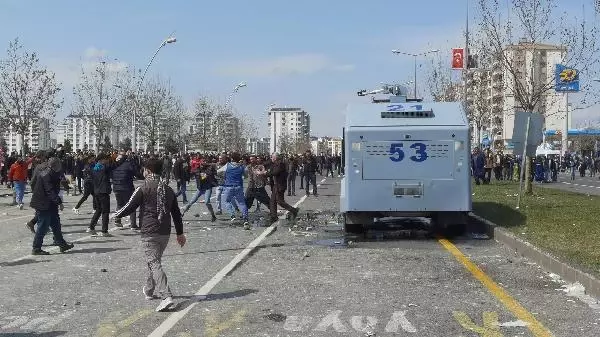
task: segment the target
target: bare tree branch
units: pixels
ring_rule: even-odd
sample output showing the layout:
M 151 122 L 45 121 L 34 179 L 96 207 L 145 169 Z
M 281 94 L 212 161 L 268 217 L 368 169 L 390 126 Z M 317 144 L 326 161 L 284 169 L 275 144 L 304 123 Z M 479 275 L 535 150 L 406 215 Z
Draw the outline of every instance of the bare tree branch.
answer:
M 0 122 L 4 125 L 9 125 L 19 134 L 22 153 L 25 145 L 25 135 L 29 134 L 29 129 L 42 118 L 53 120 L 56 114 L 56 110 L 63 104 L 57 97 L 60 89 L 54 74 L 41 65 L 36 53 L 26 51 L 17 38 L 9 43 L 6 58 L 0 62 Z
M 100 144 L 104 141 L 109 132 L 114 125 L 118 125 L 123 122 L 124 110 L 126 102 L 124 98 L 125 92 L 122 88 L 125 87 L 129 77 L 122 73 L 113 71 L 107 67 L 106 62 L 100 61 L 92 70 L 86 70 L 82 65 L 80 80 L 73 90 L 74 98 L 74 109 L 73 113 L 78 116 L 88 119 L 95 129 L 95 151 L 98 152 Z

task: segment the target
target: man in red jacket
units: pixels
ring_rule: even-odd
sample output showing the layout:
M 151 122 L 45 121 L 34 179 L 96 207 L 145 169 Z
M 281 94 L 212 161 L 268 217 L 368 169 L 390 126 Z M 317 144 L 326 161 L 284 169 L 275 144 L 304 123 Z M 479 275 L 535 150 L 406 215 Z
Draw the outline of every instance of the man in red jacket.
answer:
M 25 161 L 23 157 L 19 157 L 17 161 L 11 165 L 8 175 L 8 180 L 10 184 L 14 187 L 15 193 L 15 199 L 19 209 L 22 210 L 23 208 L 23 201 L 26 184 L 28 176 L 28 168 L 31 163 L 31 160 Z

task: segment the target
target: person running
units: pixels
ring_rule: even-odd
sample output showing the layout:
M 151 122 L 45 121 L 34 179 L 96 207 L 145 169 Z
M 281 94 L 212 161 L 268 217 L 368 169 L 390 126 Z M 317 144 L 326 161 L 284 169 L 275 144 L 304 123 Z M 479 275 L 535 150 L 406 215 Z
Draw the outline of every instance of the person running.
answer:
M 183 221 L 174 191 L 167 185 L 166 179 L 161 178 L 163 164 L 161 160 L 152 158 L 145 162 L 144 169 L 145 180 L 142 186 L 136 188 L 128 203 L 114 214 L 116 220 L 132 214 L 139 206 L 140 210 L 140 226 L 142 245 L 146 259 L 147 271 L 146 283 L 142 289 L 143 293 L 148 300 L 154 299 L 154 293 L 158 294 L 162 299 L 155 311 L 167 311 L 174 306 L 172 295 L 165 272 L 162 267 L 162 257 L 170 238 L 172 221 L 174 225 L 178 243 L 182 248 L 186 242 L 186 238 L 183 232 Z
M 96 210 L 96 201 L 94 198 L 94 193 L 92 177 L 92 170 L 95 164 L 94 157 L 89 157 L 84 167 L 82 172 L 83 178 L 83 194 L 81 198 L 73 209 L 74 214 L 80 214 L 79 209 L 83 203 L 87 200 L 90 195 L 92 196 L 93 204 L 93 209 Z
M 196 183 L 197 187 L 197 191 L 193 198 L 186 206 L 182 207 L 182 215 L 186 213 L 197 200 L 204 194 L 204 202 L 211 216 L 211 222 L 215 222 L 217 219 L 211 202 L 212 192 L 213 187 L 217 186 L 216 175 L 216 168 L 210 163 L 203 162 L 199 164 L 197 168 Z
M 37 226 L 33 242 L 32 255 L 49 255 L 47 251 L 42 250 L 43 240 L 49 228 L 52 230 L 55 244 L 58 245 L 61 252 L 66 252 L 75 246 L 71 243 L 67 243 L 64 238 L 62 233 L 59 212 L 59 208 L 62 212 L 64 208 L 62 201 L 59 197 L 60 183 L 62 172 L 62 166 L 59 158 L 52 157 L 45 166 L 38 171 L 35 182 L 32 181 L 32 196 L 30 206 L 36 210 Z

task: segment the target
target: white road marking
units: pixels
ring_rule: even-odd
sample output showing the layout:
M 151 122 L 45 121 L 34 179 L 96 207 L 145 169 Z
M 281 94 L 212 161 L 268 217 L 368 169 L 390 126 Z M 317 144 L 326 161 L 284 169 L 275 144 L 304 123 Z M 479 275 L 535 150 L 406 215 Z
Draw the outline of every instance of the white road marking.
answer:
M 314 328 L 314 331 L 318 331 L 325 332 L 331 327 L 337 332 L 341 333 L 342 332 L 348 332 L 348 330 L 339 317 L 342 311 L 340 310 L 335 310 L 323 318 L 321 322 Z
M 406 317 L 406 311 L 398 311 L 393 313 L 392 317 L 385 328 L 385 332 L 398 332 L 400 326 L 406 332 L 414 333 L 418 331 L 416 329 L 410 322 Z
M 566 182 L 561 182 L 564 184 L 575 186 L 583 187 L 592 188 L 600 189 L 600 186 L 595 186 L 579 184 Z
M 375 335 L 377 330 L 389 333 L 397 333 L 401 331 L 412 333 L 418 332 L 417 330 L 406 317 L 406 311 L 395 311 L 384 328 L 380 323 L 379 329 L 377 329 L 378 322 L 384 322 L 379 320 L 374 316 L 351 316 L 349 320 L 350 326 L 356 331 L 363 334 L 371 335 Z M 340 309 L 328 313 L 317 325 L 312 331 L 326 332 L 332 330 L 339 333 L 347 333 L 351 331 L 340 317 L 342 313 Z M 317 322 L 314 317 L 308 316 L 287 316 L 283 329 L 287 331 L 304 332 L 310 330 L 310 326 L 312 322 Z
M 277 228 L 277 222 L 267 228 L 262 234 L 255 239 L 241 252 L 237 255 L 222 269 L 216 274 L 194 294 L 194 297 L 201 298 L 206 297 L 215 286 L 222 281 L 224 277 L 228 274 L 244 260 L 250 253 L 254 251 L 259 244 Z M 168 316 L 166 320 L 153 331 L 148 337 L 162 337 L 169 331 L 195 307 L 199 302 L 195 301 L 182 310 L 175 312 Z M 304 196 L 292 206 L 296 207 L 302 203 L 307 198 Z M 279 217 L 279 219 L 284 219 L 287 213 L 287 212 Z M 323 182 L 327 179 L 324 179 L 320 182 Z
M 23 218 L 30 217 L 28 218 L 33 218 L 34 214 L 27 214 L 29 215 L 25 215 L 8 219 L 0 221 L 0 223 L 5 223 L 9 222 Z M 3 215 L 6 216 L 10 216 L 8 215 Z
M 30 319 L 28 316 L 12 316 L 0 317 L 0 330 L 6 329 L 14 329 L 18 328 L 22 330 L 34 330 L 36 329 L 44 331 L 45 330 L 49 330 L 60 323 L 65 319 L 73 315 L 75 311 L 68 311 L 54 317 L 50 316 L 44 316 Z M 5 322 L 4 326 L 2 322 Z
M 372 333 L 376 326 L 378 322 L 378 318 L 371 316 L 352 316 L 350 322 L 351 322 L 351 326 L 357 331 L 364 333 Z
M 9 323 L 0 327 L 2 329 L 12 329 L 17 328 L 22 325 L 28 323 L 26 322 L 30 319 L 26 316 L 9 316 L 4 318 L 5 321 L 9 322 Z
M 308 316 L 287 316 L 286 320 L 284 324 L 284 330 L 288 331 L 301 332 L 309 328 L 310 325 L 312 321 L 312 317 Z

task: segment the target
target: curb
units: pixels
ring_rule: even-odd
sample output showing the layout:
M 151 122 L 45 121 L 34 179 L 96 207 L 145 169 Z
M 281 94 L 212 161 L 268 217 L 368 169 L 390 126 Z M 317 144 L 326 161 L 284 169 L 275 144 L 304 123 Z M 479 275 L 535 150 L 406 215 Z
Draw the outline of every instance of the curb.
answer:
M 513 249 L 524 257 L 531 260 L 546 270 L 558 275 L 564 280 L 571 283 L 580 282 L 585 288 L 585 293 L 596 297 L 600 297 L 600 280 L 589 274 L 573 267 L 563 262 L 511 233 L 488 220 L 473 213 L 468 215 L 485 226 L 485 232 L 493 239 Z

